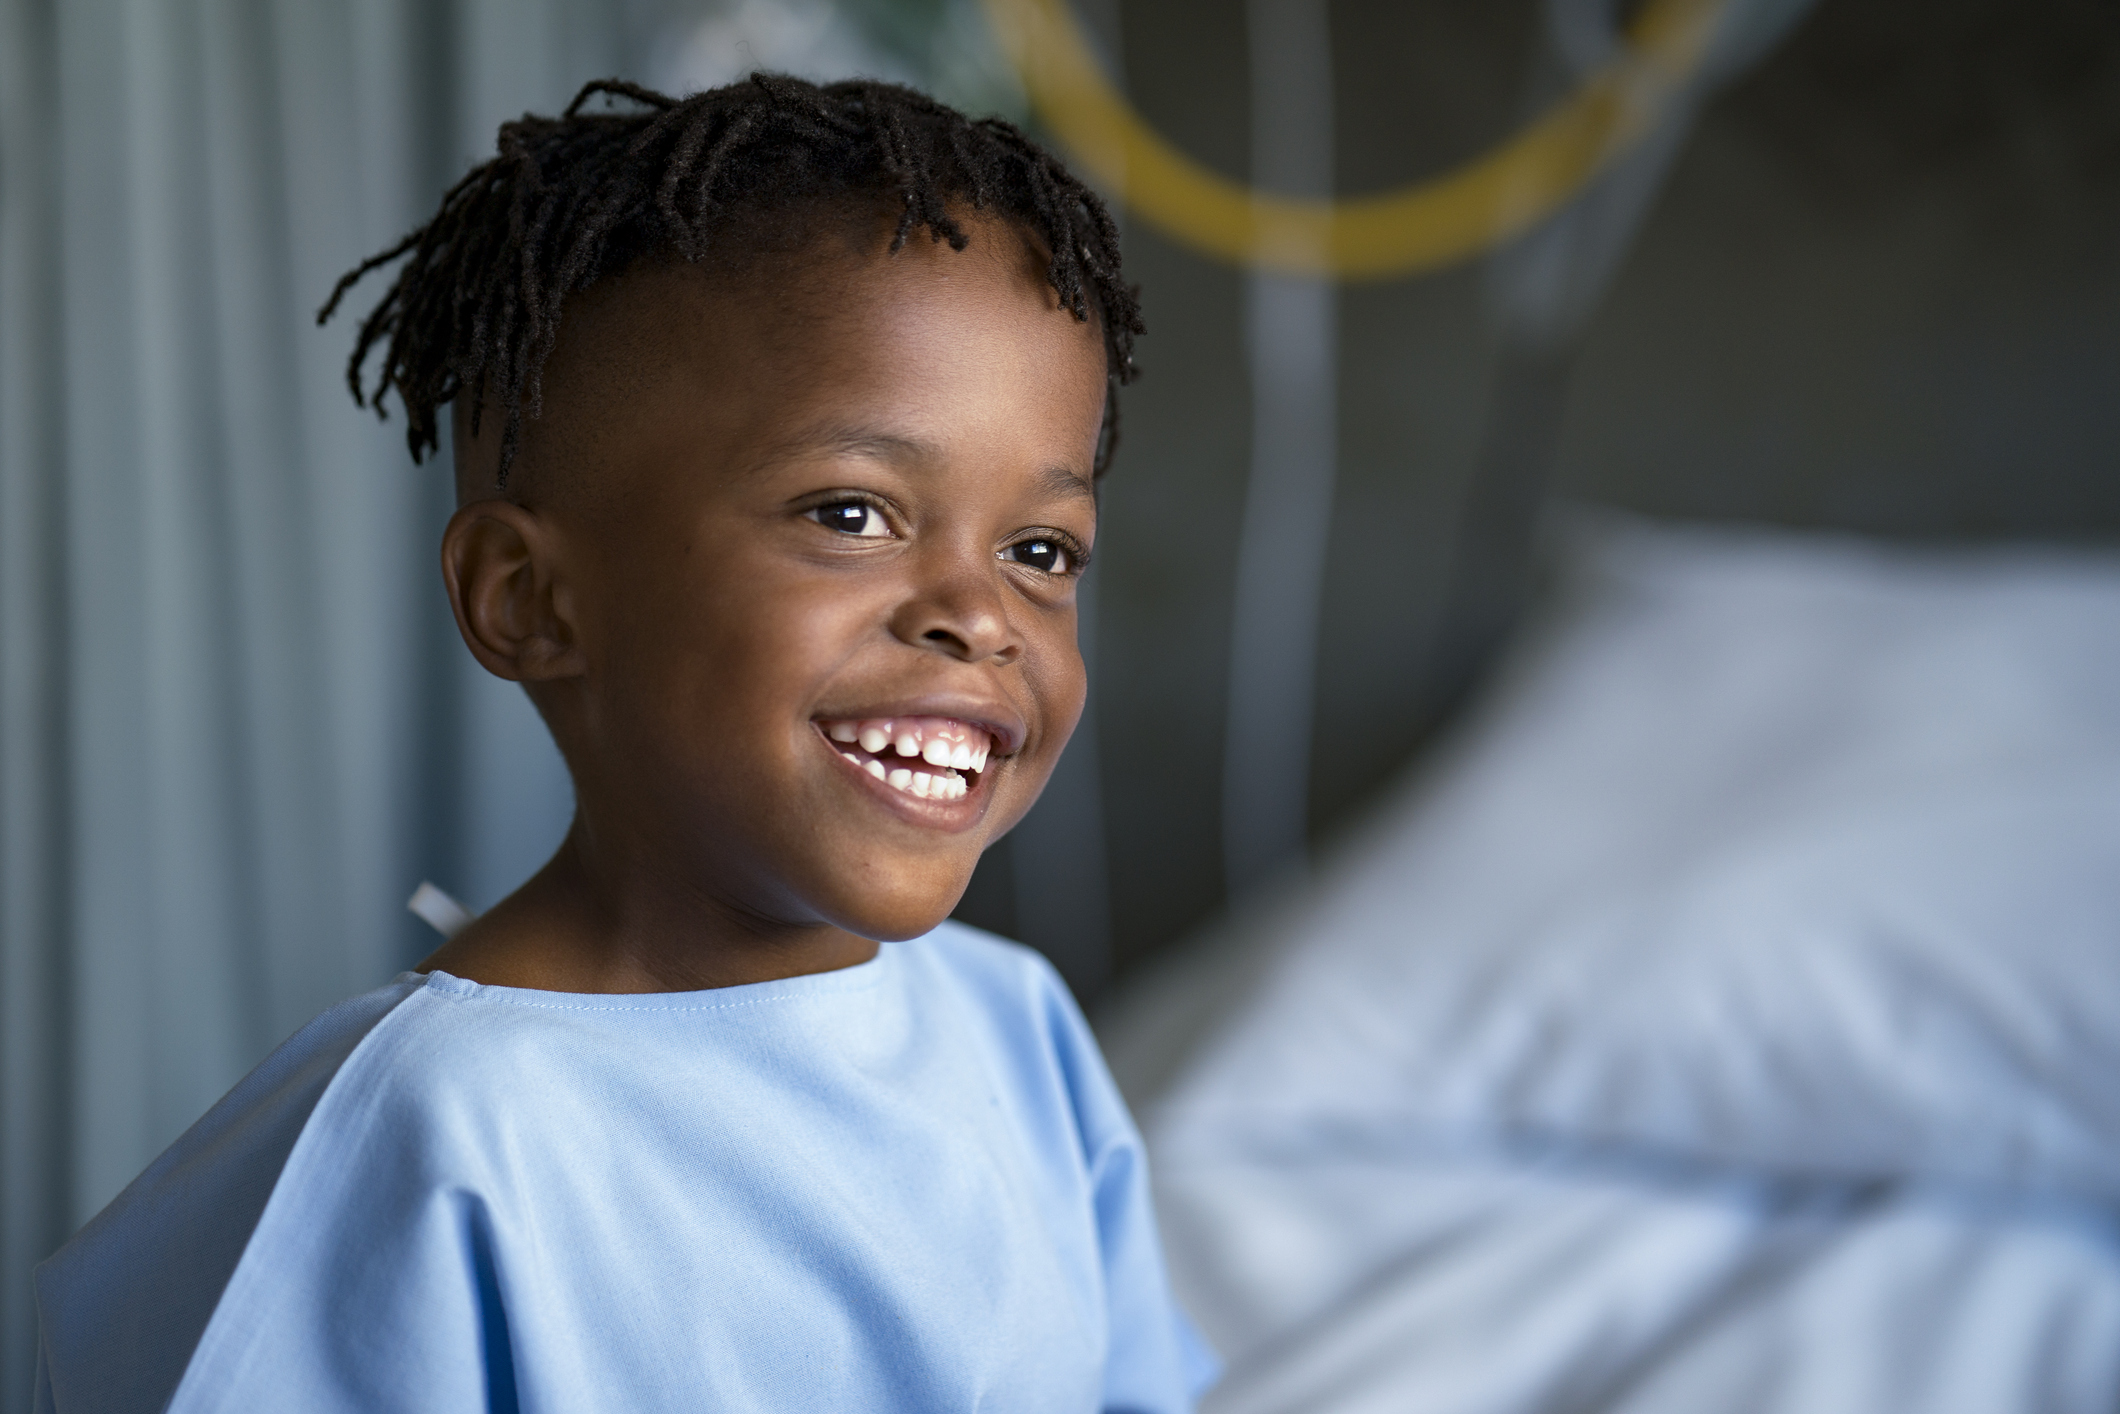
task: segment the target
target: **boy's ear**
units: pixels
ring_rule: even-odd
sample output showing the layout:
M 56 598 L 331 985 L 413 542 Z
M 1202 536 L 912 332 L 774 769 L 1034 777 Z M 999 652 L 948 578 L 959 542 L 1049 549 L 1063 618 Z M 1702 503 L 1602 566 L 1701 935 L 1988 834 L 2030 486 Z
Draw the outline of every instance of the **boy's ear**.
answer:
M 442 540 L 442 564 L 445 582 L 462 638 L 482 666 L 499 677 L 528 683 L 578 676 L 587 664 L 578 642 L 570 593 L 557 571 L 559 558 L 551 527 L 531 511 L 505 500 L 489 499 L 466 503 L 451 517 Z

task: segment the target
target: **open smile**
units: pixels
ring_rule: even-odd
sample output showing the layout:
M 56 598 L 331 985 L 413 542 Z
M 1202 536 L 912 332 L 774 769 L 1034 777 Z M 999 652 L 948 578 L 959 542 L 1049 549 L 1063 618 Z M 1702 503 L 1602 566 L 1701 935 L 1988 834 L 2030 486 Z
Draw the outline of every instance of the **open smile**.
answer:
M 888 718 L 832 719 L 816 722 L 837 753 L 847 762 L 890 789 L 916 799 L 947 803 L 965 800 L 976 788 L 995 744 L 986 728 L 954 718 L 929 716 L 904 716 Z

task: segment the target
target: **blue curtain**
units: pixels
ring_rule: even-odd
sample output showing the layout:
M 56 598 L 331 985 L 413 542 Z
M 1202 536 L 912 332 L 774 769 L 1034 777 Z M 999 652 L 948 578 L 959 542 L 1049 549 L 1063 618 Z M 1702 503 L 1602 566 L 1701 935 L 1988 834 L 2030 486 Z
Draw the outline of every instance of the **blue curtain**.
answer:
M 312 315 L 340 272 L 418 222 L 509 115 L 562 104 L 581 81 L 625 68 L 642 7 L 542 0 L 0 0 L 0 1403 L 28 1392 L 35 1346 L 28 1271 L 273 1046 L 328 1003 L 381 982 L 432 946 L 403 901 L 423 877 L 482 907 L 519 880 L 559 837 L 570 805 L 563 771 L 521 694 L 479 673 L 455 641 L 434 560 L 449 501 L 447 464 L 411 465 L 401 427 L 354 411 L 343 381 L 351 324 L 317 330 Z

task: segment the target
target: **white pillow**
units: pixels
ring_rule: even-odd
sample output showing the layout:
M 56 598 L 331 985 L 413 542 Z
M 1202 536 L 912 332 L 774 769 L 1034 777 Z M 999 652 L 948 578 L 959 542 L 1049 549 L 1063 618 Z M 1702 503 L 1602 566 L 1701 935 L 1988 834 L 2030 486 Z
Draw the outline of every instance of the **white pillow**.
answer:
M 2120 563 L 2091 554 L 1896 553 L 1837 538 L 1621 527 L 1590 538 L 1572 606 L 1437 777 L 1409 789 L 1294 913 L 1272 979 L 1177 1085 L 1153 1123 L 1165 1148 L 1284 1145 L 1381 1151 L 1492 1144 L 1863 1179 L 1905 1176 L 2120 1195 Z

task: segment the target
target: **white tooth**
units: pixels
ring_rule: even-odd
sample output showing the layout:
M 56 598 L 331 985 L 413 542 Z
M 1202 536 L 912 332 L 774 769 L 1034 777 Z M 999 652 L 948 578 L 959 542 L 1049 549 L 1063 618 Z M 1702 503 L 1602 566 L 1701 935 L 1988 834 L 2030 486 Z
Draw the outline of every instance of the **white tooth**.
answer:
M 951 754 L 948 764 L 954 769 L 963 770 L 971 768 L 973 760 L 973 753 L 969 744 L 959 743 Z
M 841 752 L 842 757 L 858 767 L 862 764 L 860 758 L 852 753 L 846 752 Z
M 873 753 L 880 752 L 890 739 L 885 728 L 873 723 L 860 726 L 857 738 L 863 750 Z
M 912 779 L 912 793 L 921 798 L 929 798 L 934 791 L 935 777 L 925 772 L 915 772 Z
M 983 746 L 975 754 L 972 769 L 982 772 L 986 769 L 990 748 Z
M 925 743 L 921 752 L 922 758 L 930 764 L 941 766 L 949 766 L 952 753 L 950 743 L 936 738 Z
M 886 773 L 885 769 L 880 761 L 872 759 L 866 763 L 866 771 L 877 779 L 882 780 L 886 778 Z
M 917 735 L 909 731 L 898 733 L 895 742 L 895 750 L 900 757 L 917 757 L 920 752 L 920 741 Z
M 889 771 L 887 781 L 893 788 L 903 791 L 909 790 L 912 782 L 912 774 L 909 769 L 902 768 Z
M 854 743 L 858 738 L 858 725 L 852 722 L 836 721 L 828 725 L 827 734 L 831 740 L 841 743 Z
M 968 784 L 961 778 L 950 778 L 950 787 L 948 798 L 954 800 L 964 798 L 968 791 Z

